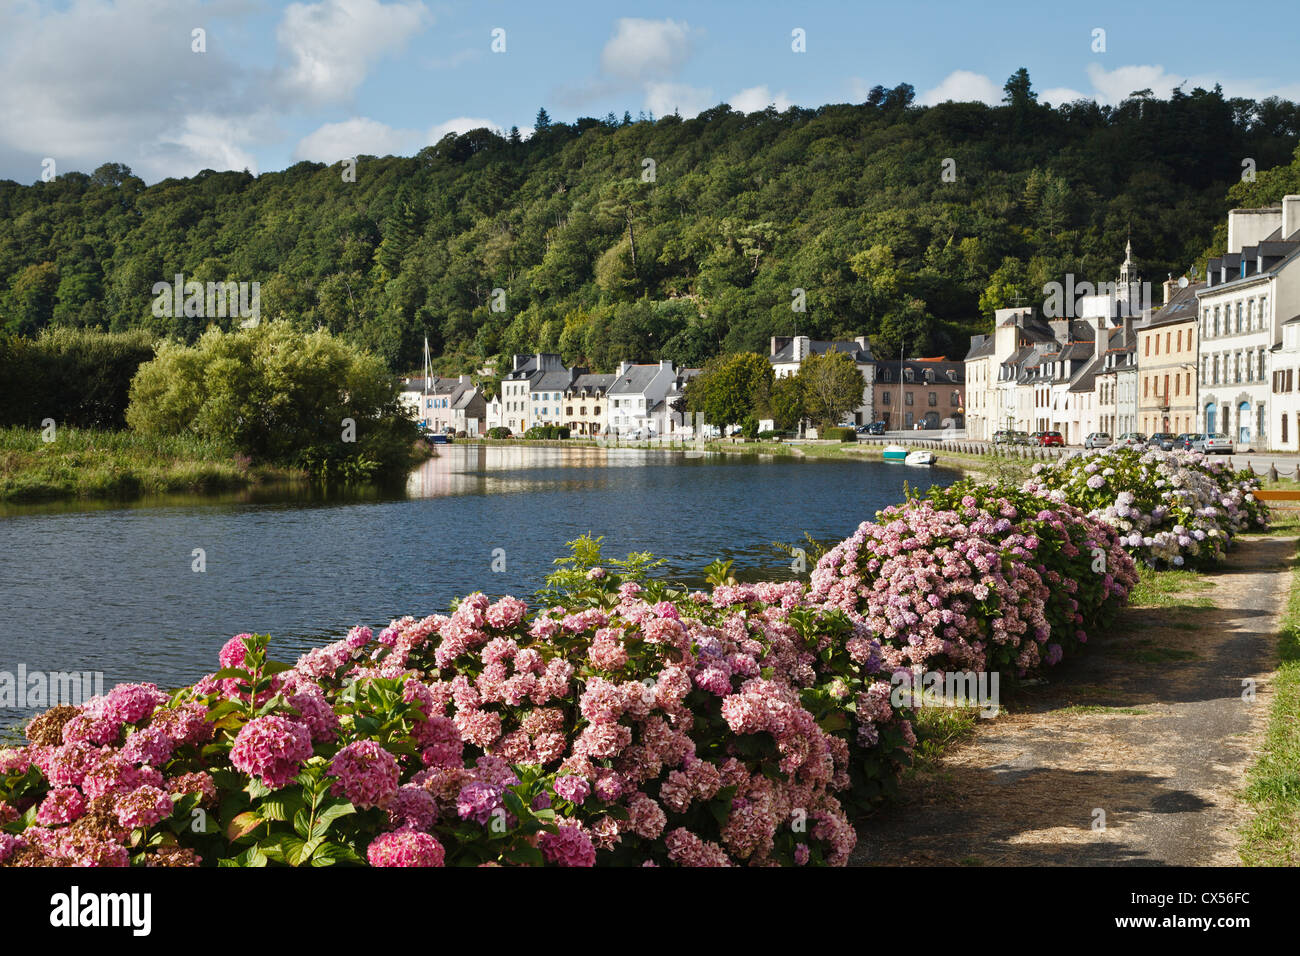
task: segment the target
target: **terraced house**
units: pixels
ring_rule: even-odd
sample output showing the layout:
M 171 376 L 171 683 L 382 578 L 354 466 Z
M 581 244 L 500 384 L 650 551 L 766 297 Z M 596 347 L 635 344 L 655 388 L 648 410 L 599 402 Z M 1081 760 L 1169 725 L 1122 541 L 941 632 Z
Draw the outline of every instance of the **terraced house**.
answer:
M 1178 434 L 1197 431 L 1197 393 L 1198 317 L 1197 294 L 1204 286 L 1203 282 L 1188 282 L 1185 278 L 1180 285 L 1171 279 L 1164 284 L 1164 304 L 1137 328 L 1138 366 L 1138 431 L 1148 435 L 1156 433 Z
M 1227 434 L 1240 445 L 1262 450 L 1282 443 L 1280 434 L 1274 436 L 1272 408 L 1274 383 L 1269 378 L 1270 353 L 1284 350 L 1283 329 L 1300 311 L 1300 196 L 1288 195 L 1279 206 L 1233 210 L 1229 213 L 1227 250 L 1223 256 L 1209 260 L 1205 285 L 1197 293 L 1200 317 L 1198 431 Z M 1275 423 L 1280 429 L 1282 417 L 1279 413 Z
M 965 365 L 961 362 L 951 362 L 941 358 L 913 358 L 902 361 L 877 361 L 874 375 L 873 404 L 878 420 L 884 421 L 888 429 L 910 429 L 919 424 L 923 429 L 965 428 Z

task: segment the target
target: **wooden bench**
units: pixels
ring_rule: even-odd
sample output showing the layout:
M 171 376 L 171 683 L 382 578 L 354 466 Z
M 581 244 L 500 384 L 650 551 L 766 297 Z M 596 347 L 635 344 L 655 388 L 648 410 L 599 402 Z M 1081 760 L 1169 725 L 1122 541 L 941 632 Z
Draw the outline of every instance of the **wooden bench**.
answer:
M 1300 490 L 1267 490 L 1262 489 L 1253 491 L 1253 495 L 1259 500 L 1264 501 L 1277 501 L 1300 502 Z
M 1300 490 L 1268 490 L 1260 489 L 1253 492 L 1254 496 L 1259 500 L 1266 503 L 1273 509 L 1279 511 L 1291 511 L 1300 510 Z

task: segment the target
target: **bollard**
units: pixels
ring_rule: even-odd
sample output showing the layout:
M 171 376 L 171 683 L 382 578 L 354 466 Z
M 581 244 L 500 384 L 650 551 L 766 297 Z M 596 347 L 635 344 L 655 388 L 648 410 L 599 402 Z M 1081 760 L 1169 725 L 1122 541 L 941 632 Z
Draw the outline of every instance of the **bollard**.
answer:
M 1268 473 L 1268 480 L 1272 482 L 1277 482 L 1279 478 L 1275 462 L 1270 465 Z

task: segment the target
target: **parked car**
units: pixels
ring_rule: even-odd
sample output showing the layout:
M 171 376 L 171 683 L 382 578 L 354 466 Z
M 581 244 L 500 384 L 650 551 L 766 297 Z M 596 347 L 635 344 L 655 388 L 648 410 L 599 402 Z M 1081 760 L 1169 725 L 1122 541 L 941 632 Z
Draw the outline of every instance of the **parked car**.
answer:
M 999 430 L 994 433 L 992 441 L 994 445 L 1003 444 L 1008 444 L 1012 443 L 1012 432 L 1008 430 Z
M 1041 446 L 1064 446 L 1063 436 L 1058 431 L 1046 431 L 1039 434 L 1039 438 L 1037 444 Z
M 1233 441 L 1226 434 L 1204 434 L 1196 436 L 1196 440 L 1192 442 L 1192 449 L 1206 454 L 1234 454 L 1235 448 Z
M 1111 437 L 1108 433 L 1102 432 L 1089 433 L 1085 438 L 1084 445 L 1085 449 L 1108 448 L 1112 443 Z
M 1119 439 L 1117 444 L 1128 446 L 1145 446 L 1148 440 L 1145 434 L 1137 432 L 1123 433 Z
M 1020 445 L 1029 445 L 1034 444 L 1034 440 L 1031 438 L 1030 434 L 1022 431 L 1014 431 L 1012 434 L 1014 443 Z
M 886 424 L 883 420 L 878 420 L 864 426 L 866 434 L 871 435 L 881 436 L 885 434 Z
M 1029 432 L 1028 443 L 1032 445 L 1039 445 L 1044 432 L 1039 431 Z
M 1174 447 L 1175 436 L 1170 433 L 1153 433 L 1147 441 L 1148 448 L 1156 448 L 1167 451 Z
M 1173 448 L 1180 450 L 1192 450 L 1192 442 L 1203 437 L 1197 433 L 1181 433 L 1174 439 Z

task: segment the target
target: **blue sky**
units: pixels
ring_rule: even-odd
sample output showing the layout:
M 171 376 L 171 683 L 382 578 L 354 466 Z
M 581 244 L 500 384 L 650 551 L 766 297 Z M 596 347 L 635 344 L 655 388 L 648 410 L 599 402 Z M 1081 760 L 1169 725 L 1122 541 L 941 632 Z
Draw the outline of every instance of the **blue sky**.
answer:
M 149 182 L 206 168 L 276 170 L 302 159 L 333 161 L 359 152 L 411 154 L 446 133 L 481 126 L 529 129 L 540 105 L 558 120 L 642 110 L 692 114 L 724 101 L 741 110 L 861 101 L 873 84 L 912 83 L 922 104 L 950 99 L 999 100 L 1004 79 L 1019 66 L 1027 67 L 1040 98 L 1055 103 L 1084 96 L 1111 103 L 1142 87 L 1164 96 L 1175 86 L 1223 86 L 1227 95 L 1300 97 L 1300 72 L 1294 56 L 1300 9 L 1278 5 L 1269 8 L 1263 30 L 1246 19 L 1248 39 L 1237 40 L 1223 5 L 1194 3 L 1002 3 L 995 10 L 966 2 L 840 3 L 717 2 L 669 3 L 377 0 L 259 3 L 248 0 L 78 0 L 56 4 L 0 0 L 0 176 L 28 183 L 40 178 L 43 159 L 54 158 L 58 173 L 123 161 Z M 807 52 L 792 51 L 792 30 L 804 30 Z M 205 52 L 194 52 L 194 29 L 204 29 Z M 1093 51 L 1095 29 L 1104 30 L 1105 51 Z M 504 30 L 504 53 L 492 50 L 496 29 Z

